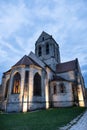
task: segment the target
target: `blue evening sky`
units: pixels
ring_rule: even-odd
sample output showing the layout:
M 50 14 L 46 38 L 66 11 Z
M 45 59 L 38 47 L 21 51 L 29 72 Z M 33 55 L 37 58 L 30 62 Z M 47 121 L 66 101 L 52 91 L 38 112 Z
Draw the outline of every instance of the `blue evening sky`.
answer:
M 3 72 L 7 71 L 13 65 L 21 58 L 26 54 L 27 56 L 31 50 L 32 51 L 34 52 L 35 42 L 43 30 L 52 35 L 59 45 L 60 46 L 61 60 L 63 62 L 71 60 L 78 58 L 85 81 L 87 87 L 87 0 L 36 0 L 0 0 L 0 83 L 1 81 L 1 77 Z

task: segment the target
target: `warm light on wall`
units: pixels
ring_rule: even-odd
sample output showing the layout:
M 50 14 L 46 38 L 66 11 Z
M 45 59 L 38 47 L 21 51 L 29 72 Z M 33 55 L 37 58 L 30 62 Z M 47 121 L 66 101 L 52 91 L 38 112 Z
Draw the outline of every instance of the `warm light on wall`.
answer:
M 27 112 L 27 95 L 24 95 L 23 108 L 23 112 Z
M 81 85 L 79 85 L 78 88 L 78 93 L 79 105 L 80 107 L 84 107 L 85 106 L 84 101 L 82 90 Z
M 48 86 L 46 82 L 46 87 L 45 91 L 46 95 L 46 109 L 50 108 L 49 107 L 49 97 Z

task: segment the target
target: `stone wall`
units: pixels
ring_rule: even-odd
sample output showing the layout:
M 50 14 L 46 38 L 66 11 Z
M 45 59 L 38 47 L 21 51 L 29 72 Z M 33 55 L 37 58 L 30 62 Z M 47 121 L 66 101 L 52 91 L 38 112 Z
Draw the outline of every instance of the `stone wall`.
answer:
M 9 96 L 8 99 L 6 106 L 6 111 L 9 112 L 18 112 L 22 111 L 22 101 L 19 99 L 21 99 L 21 95 L 19 94 L 13 94 Z
M 45 89 L 46 84 L 45 79 L 46 81 L 46 72 L 42 68 L 32 65 L 28 68 L 23 67 L 13 68 L 13 69 L 11 73 L 10 80 L 9 88 L 8 93 L 7 100 L 6 98 L 6 102 L 7 103 L 3 102 L 3 109 L 7 111 L 8 112 L 12 112 L 12 111 L 16 112 L 23 111 L 33 110 L 37 109 L 46 108 L 45 101 L 46 101 L 45 96 L 45 91 L 46 87 Z M 33 81 L 35 73 L 37 73 L 38 72 L 41 76 L 41 88 L 42 92 L 41 96 L 33 96 Z M 21 76 L 21 89 L 20 94 L 12 94 L 12 90 L 13 78 L 17 71 L 18 72 L 19 72 Z M 27 93 L 24 92 L 24 88 L 25 72 L 27 70 L 29 70 L 29 84 Z M 4 87 L 6 83 L 7 82 L 4 82 Z
M 8 92 L 7 100 L 6 111 L 9 112 L 13 112 L 11 111 L 17 112 L 22 111 L 22 107 L 23 103 L 22 105 L 23 100 L 22 102 L 23 95 L 24 83 L 25 72 L 25 68 L 23 67 L 16 67 L 18 68 L 13 68 L 12 72 L 11 73 L 10 82 Z M 20 94 L 12 94 L 13 80 L 14 75 L 18 72 L 19 74 L 20 72 L 21 78 L 21 83 Z
M 52 106 L 55 107 L 63 107 L 72 106 L 73 104 L 73 100 L 72 87 L 71 83 L 65 81 L 61 82 L 64 83 L 65 89 L 65 90 L 62 94 L 60 91 L 60 85 L 59 87 L 60 82 L 57 81 L 55 82 L 56 81 L 52 82 L 51 81 L 50 90 L 51 88 L 50 93 L 51 91 L 50 95 L 50 99 L 52 103 Z M 53 91 L 55 84 L 56 86 L 56 92 L 54 95 L 54 89 Z
M 29 101 L 28 99 L 29 103 L 28 106 L 28 110 L 33 110 L 38 109 L 45 108 L 45 84 L 46 86 L 45 81 L 45 74 L 46 74 L 44 70 L 40 68 L 36 68 L 35 66 L 33 67 L 31 67 L 30 72 L 29 78 L 30 76 L 29 83 Z M 41 96 L 33 96 L 33 89 L 34 79 L 33 81 L 35 73 L 37 73 L 38 72 L 41 76 L 41 93 L 42 91 Z
M 2 85 L 0 85 L 0 111 L 2 107 Z
M 85 106 L 85 102 L 83 93 L 82 86 L 80 85 L 78 85 L 78 95 L 79 105 L 80 107 L 84 107 Z

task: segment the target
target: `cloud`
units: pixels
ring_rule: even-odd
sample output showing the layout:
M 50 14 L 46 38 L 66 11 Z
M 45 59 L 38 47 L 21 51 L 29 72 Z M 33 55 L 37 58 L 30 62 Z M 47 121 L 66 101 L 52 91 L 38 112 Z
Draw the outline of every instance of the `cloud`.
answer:
M 10 3 L 6 4 L 5 2 L 4 4 L 0 4 L 0 34 L 2 37 L 6 37 L 6 38 L 8 37 L 13 33 L 20 29 L 23 25 L 24 24 L 29 24 L 29 20 L 27 20 L 27 12 L 28 12 L 27 8 L 26 8 L 24 3 L 19 4 L 18 2 L 18 5 L 14 5 Z
M 9 43 L 3 40 L 0 40 L 0 45 L 4 47 L 9 49 L 11 51 L 17 53 L 19 53 L 19 51 L 10 44 L 12 43 Z
M 6 65 L 8 62 L 8 67 L 4 66 L 4 70 L 8 69 L 12 65 L 18 60 L 25 54 L 29 54 L 30 51 L 34 51 L 35 42 L 43 30 L 51 34 L 58 43 L 60 47 L 61 56 L 62 62 L 75 59 L 76 57 L 80 59 L 79 60 L 81 67 L 87 62 L 87 56 L 86 52 L 87 46 L 87 6 L 86 8 L 87 2 L 84 0 L 72 0 L 74 1 L 66 0 L 42 0 L 44 1 L 38 0 L 31 0 L 33 1 L 21 0 L 16 1 L 14 0 L 6 0 L 8 1 L 2 0 L 4 1 L 0 1 L 0 50 L 1 58 L 0 63 L 3 67 L 3 63 L 7 62 Z M 11 58 L 14 57 L 13 59 Z M 87 70 L 86 68 L 85 71 Z

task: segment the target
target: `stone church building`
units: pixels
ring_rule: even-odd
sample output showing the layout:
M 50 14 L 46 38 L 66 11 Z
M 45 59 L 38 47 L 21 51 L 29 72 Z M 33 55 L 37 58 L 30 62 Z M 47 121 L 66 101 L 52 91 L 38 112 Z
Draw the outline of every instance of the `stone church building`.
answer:
M 80 106 L 84 107 L 85 106 L 85 102 L 84 100 L 85 96 L 85 92 L 84 81 L 81 72 L 79 64 L 78 59 L 62 63 L 61 64 L 60 55 L 59 46 L 55 40 L 52 36 L 43 31 L 37 40 L 35 44 L 35 54 L 31 51 L 29 55 L 24 55 L 16 64 L 11 67 L 11 69 L 4 73 L 3 72 L 2 83 L 2 94 L 1 109 L 7 112 L 20 112 L 20 111 L 24 112 L 39 109 L 47 109 L 53 107 L 65 107 L 76 106 Z

